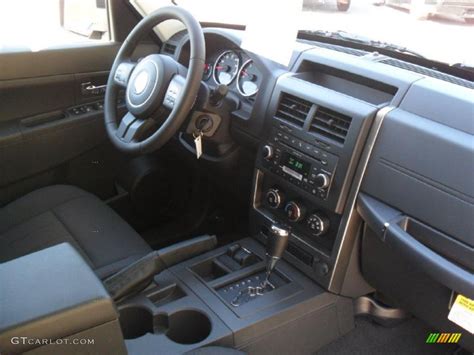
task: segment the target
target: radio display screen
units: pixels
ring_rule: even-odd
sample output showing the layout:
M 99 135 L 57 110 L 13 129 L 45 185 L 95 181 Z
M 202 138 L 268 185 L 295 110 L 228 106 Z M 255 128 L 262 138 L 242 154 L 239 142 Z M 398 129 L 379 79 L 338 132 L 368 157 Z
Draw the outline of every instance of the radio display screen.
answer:
M 303 177 L 306 178 L 308 177 L 311 167 L 311 164 L 287 152 L 283 152 L 282 158 L 281 162 L 283 166 L 288 168 L 292 170 L 298 174 L 299 175 L 301 175 L 301 179 L 297 176 L 293 176 L 299 180 L 302 180 Z

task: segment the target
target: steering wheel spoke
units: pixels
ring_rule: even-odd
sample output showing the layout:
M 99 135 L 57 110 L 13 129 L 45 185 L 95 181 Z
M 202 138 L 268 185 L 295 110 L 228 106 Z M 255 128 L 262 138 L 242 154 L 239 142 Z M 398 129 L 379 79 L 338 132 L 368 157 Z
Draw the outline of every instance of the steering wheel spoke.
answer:
M 116 133 L 117 137 L 121 140 L 127 143 L 133 142 L 137 142 L 141 140 L 149 129 L 157 123 L 151 118 L 147 119 L 143 119 L 137 118 L 128 111 L 121 121 Z
M 124 61 L 118 65 L 114 75 L 114 82 L 121 87 L 126 88 L 131 74 L 137 63 L 129 61 Z
M 173 109 L 175 105 L 179 98 L 179 96 L 185 84 L 186 79 L 182 76 L 178 74 L 177 74 L 173 76 L 173 77 L 169 84 L 169 85 L 165 93 L 163 101 L 163 106 L 171 110 Z

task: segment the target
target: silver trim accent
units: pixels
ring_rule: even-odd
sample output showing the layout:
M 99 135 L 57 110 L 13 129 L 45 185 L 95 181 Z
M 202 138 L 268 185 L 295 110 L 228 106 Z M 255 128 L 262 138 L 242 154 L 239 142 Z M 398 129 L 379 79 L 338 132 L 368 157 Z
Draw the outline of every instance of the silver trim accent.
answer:
M 353 246 L 354 237 L 349 238 L 347 234 L 354 216 L 354 209 L 364 175 L 366 170 L 382 124 L 387 114 L 396 107 L 386 106 L 379 110 L 376 115 L 373 123 L 368 135 L 366 143 L 359 162 L 347 200 L 337 237 L 340 241 L 337 253 L 328 286 L 328 290 L 336 293 L 340 292 L 348 261 L 348 257 L 344 259 L 340 256 L 344 253 L 348 255 L 351 251 Z
M 266 198 L 269 196 L 267 195 L 273 194 L 275 198 L 277 204 L 275 207 L 271 206 L 270 207 L 274 209 L 277 209 L 281 207 L 283 202 L 282 199 L 282 197 L 278 189 L 271 188 L 266 192 L 265 197 Z
M 156 70 L 156 76 L 153 88 L 148 97 L 144 102 L 138 105 L 136 105 L 131 102 L 130 95 L 130 91 L 131 89 L 129 85 L 127 85 L 126 93 L 129 104 L 133 107 L 136 108 L 140 107 L 144 105 L 149 101 L 156 89 L 158 83 L 159 75 L 159 71 L 158 67 L 155 62 L 151 61 L 152 60 L 148 60 L 144 62 L 140 62 L 140 63 L 144 63 L 151 62 L 154 66 Z M 127 83 L 130 84 L 130 82 Z
M 289 230 L 279 227 L 276 225 L 272 224 L 270 228 L 272 233 L 280 237 L 288 237 L 290 232 L 289 231 Z M 276 257 L 274 257 L 272 258 L 278 259 L 280 259 Z
M 262 149 L 264 153 L 264 159 L 269 160 L 273 157 L 274 153 L 273 151 L 273 147 L 267 144 L 268 145 L 264 145 L 264 147 Z M 267 154 L 265 153 L 266 151 L 267 153 Z
M 254 60 L 250 59 L 246 61 L 245 61 L 240 68 L 237 74 L 237 86 L 236 84 L 239 93 L 243 96 L 245 97 L 249 97 L 253 96 L 257 94 L 259 90 L 258 86 L 257 85 L 257 89 L 254 93 L 250 94 L 244 94 L 240 87 L 239 80 L 241 72 L 243 69 L 243 68 L 247 66 L 249 64 L 254 62 L 252 61 Z
M 307 219 L 307 223 L 309 224 L 310 219 L 313 218 L 317 219 L 319 221 L 320 227 L 320 231 L 319 233 L 313 232 L 313 234 L 317 236 L 321 236 L 327 231 L 328 225 L 328 224 L 324 222 L 323 218 L 316 213 L 312 213 Z
M 261 170 L 257 169 L 256 172 L 255 176 L 254 189 L 252 196 L 252 206 L 256 211 L 260 207 L 261 195 L 261 185 L 264 174 Z
M 215 73 L 216 67 L 218 63 L 223 56 L 228 53 L 233 53 L 237 56 L 238 60 L 238 64 L 237 65 L 239 69 L 240 67 L 240 62 L 241 60 L 238 54 L 233 50 L 227 50 L 225 51 L 219 55 L 215 62 L 213 66 L 212 75 L 213 78 L 216 84 L 221 84 L 217 79 L 215 75 Z M 234 80 L 237 76 L 239 71 L 238 69 L 237 71 L 232 77 L 230 81 L 226 84 L 223 85 L 230 85 Z
M 318 187 L 322 189 L 327 189 L 325 188 L 329 187 L 330 181 L 330 179 L 327 174 L 322 173 L 318 173 L 316 177 L 321 176 L 323 178 L 324 182 L 323 181 L 323 186 Z
M 289 205 L 293 205 L 295 207 L 297 216 L 296 215 L 296 219 L 292 219 L 288 217 L 288 219 L 292 222 L 297 222 L 301 221 L 302 217 L 302 212 L 300 207 L 295 201 L 291 201 L 287 203 L 285 207 L 285 212 L 287 212 L 287 209 Z
M 296 179 L 300 181 L 302 181 L 303 177 L 303 175 L 299 173 L 298 173 L 284 165 L 282 167 L 282 171 Z
M 401 320 L 405 319 L 409 317 L 409 313 L 402 309 L 398 308 L 391 308 L 383 305 L 378 302 L 372 298 L 367 296 L 361 296 L 354 301 L 354 311 L 355 315 L 367 315 L 387 321 L 388 320 Z

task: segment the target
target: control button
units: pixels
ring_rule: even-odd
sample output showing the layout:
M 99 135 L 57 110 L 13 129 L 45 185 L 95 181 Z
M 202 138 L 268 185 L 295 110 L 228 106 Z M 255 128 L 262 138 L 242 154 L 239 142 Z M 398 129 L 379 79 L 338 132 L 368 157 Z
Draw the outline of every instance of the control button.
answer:
M 307 220 L 307 225 L 308 227 L 311 231 L 313 235 L 320 236 L 324 235 L 328 230 L 330 225 L 329 219 L 327 217 L 320 214 L 314 213 L 309 216 Z
M 316 265 L 316 269 L 318 273 L 322 276 L 323 276 L 327 275 L 329 271 L 329 267 L 326 263 L 322 262 L 317 264 Z
M 262 149 L 263 158 L 267 160 L 273 159 L 272 158 L 274 154 L 273 147 L 269 145 L 265 145 Z
M 275 188 L 271 188 L 266 192 L 265 199 L 269 207 L 276 209 L 281 207 L 284 201 L 284 195 L 279 189 Z
M 320 173 L 316 175 L 315 180 L 315 185 L 319 188 L 324 189 L 328 187 L 330 182 L 330 179 L 328 175 L 323 173 Z
M 305 210 L 304 206 L 300 205 L 294 201 L 290 201 L 285 207 L 285 211 L 287 215 L 289 221 L 294 222 L 298 222 L 302 220 L 304 218 Z

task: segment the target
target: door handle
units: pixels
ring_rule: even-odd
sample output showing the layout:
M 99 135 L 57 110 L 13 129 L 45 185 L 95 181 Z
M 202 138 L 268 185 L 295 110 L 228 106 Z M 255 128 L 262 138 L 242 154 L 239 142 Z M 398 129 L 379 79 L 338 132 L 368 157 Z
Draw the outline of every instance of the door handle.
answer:
M 106 89 L 107 85 L 95 85 L 90 82 L 86 82 L 81 84 L 81 94 L 84 96 L 95 96 L 105 94 Z

